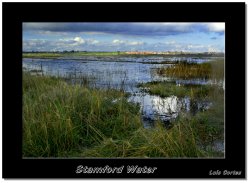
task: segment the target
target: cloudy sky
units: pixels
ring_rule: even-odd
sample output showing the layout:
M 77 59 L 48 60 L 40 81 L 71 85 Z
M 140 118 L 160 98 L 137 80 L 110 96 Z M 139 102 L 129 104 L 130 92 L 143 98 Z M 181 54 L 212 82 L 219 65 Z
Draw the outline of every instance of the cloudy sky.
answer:
M 211 52 L 224 52 L 225 46 L 225 23 L 95 23 L 58 23 L 23 23 L 23 51 L 62 51 L 66 50 L 93 51 L 170 51 Z

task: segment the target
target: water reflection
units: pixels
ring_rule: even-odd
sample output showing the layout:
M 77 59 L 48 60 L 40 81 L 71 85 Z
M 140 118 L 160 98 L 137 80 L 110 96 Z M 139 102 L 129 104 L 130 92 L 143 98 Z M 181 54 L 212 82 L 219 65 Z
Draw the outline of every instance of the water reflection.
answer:
M 163 121 L 166 125 L 169 125 L 177 117 L 180 112 L 189 112 L 193 115 L 195 115 L 198 111 L 202 111 L 206 110 L 211 107 L 212 103 L 208 101 L 204 100 L 200 100 L 192 99 L 189 97 L 178 98 L 178 97 L 173 95 L 173 96 L 163 98 L 155 95 L 143 94 L 140 93 L 138 94 L 130 97 L 129 100 L 130 101 L 137 103 L 139 103 L 141 107 L 142 117 L 144 122 L 144 126 L 145 128 L 149 128 L 154 126 L 156 121 L 159 120 Z

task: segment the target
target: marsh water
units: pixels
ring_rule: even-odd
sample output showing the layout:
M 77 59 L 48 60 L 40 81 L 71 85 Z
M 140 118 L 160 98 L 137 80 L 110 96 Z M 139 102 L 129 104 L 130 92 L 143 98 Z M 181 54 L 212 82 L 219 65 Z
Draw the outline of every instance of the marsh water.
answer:
M 150 128 L 154 126 L 156 120 L 160 119 L 167 126 L 171 125 L 174 120 L 179 114 L 181 112 L 186 112 L 194 114 L 198 111 L 207 109 L 213 105 L 210 101 L 202 100 L 193 101 L 188 96 L 181 98 L 173 95 L 168 97 L 162 97 L 148 94 L 145 89 L 143 90 L 137 86 L 140 83 L 144 83 L 154 81 L 171 81 L 176 83 L 176 85 L 189 84 L 197 84 L 199 85 L 214 84 L 224 88 L 224 81 L 214 81 L 203 79 L 199 79 L 183 80 L 160 76 L 155 73 L 154 70 L 161 67 L 169 67 L 171 64 L 161 64 L 162 61 L 180 61 L 185 60 L 199 63 L 208 62 L 213 58 L 172 57 L 167 58 L 158 56 L 146 57 L 95 57 L 89 56 L 87 57 L 78 57 L 50 59 L 37 59 L 23 58 L 23 69 L 38 74 L 48 75 L 67 78 L 68 82 L 82 84 L 87 84 L 92 87 L 109 89 L 112 88 L 124 91 L 130 93 L 128 100 L 139 104 L 141 111 L 143 124 L 145 128 Z

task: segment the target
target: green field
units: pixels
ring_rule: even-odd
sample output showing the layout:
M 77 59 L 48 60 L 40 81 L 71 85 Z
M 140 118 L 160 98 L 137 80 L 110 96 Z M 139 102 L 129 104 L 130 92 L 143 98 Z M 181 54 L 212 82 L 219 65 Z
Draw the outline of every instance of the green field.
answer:
M 91 56 L 100 56 L 104 57 L 109 56 L 124 56 L 135 57 L 139 57 L 144 56 L 142 57 L 157 56 L 170 57 L 174 56 L 189 57 L 203 58 L 201 57 L 212 57 L 217 55 L 208 55 L 204 53 L 202 53 L 196 54 L 198 53 L 182 54 L 175 53 L 169 54 L 142 54 L 128 54 L 125 52 L 120 51 L 110 52 L 98 52 L 78 51 L 67 51 L 65 52 L 23 52 L 22 56 L 24 57 L 22 58 L 48 58 L 46 59 L 55 58 L 72 57 Z M 169 63 L 173 63 L 169 61 L 164 61 L 164 63 L 168 64 Z M 153 62 L 156 64 L 158 64 L 158 62 Z
M 56 53 L 50 52 L 43 53 L 37 52 L 33 52 L 35 53 L 23 53 L 23 58 L 55 58 L 72 57 L 89 56 L 117 56 L 124 53 L 116 52 L 54 52 Z

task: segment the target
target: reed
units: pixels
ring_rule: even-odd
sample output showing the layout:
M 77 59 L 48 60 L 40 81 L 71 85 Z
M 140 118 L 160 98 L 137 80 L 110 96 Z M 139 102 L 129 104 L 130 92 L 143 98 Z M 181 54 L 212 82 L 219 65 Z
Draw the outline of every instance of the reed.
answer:
M 105 90 L 91 89 L 77 85 L 70 85 L 61 80 L 52 77 L 38 76 L 34 76 L 24 73 L 23 76 L 23 135 L 23 156 L 28 157 L 32 156 L 39 157 L 55 157 L 64 155 L 68 152 L 77 150 L 79 147 L 84 148 L 91 146 L 99 142 L 108 137 L 116 138 L 131 135 L 130 132 L 140 126 L 139 108 L 137 105 L 127 102 L 126 97 L 124 92 L 113 90 Z
M 213 150 L 212 145 L 213 141 L 217 139 L 223 139 L 223 128 L 224 124 L 223 113 L 224 108 L 221 97 L 213 96 L 218 99 L 218 103 L 210 109 L 195 116 L 180 114 L 172 129 L 166 129 L 160 120 L 154 129 L 144 129 L 142 125 L 140 110 L 139 105 L 127 101 L 126 95 L 123 91 L 111 89 L 92 89 L 87 86 L 71 85 L 60 79 L 54 77 L 40 76 L 33 76 L 25 72 L 23 74 L 23 157 L 138 157 L 142 158 L 157 157 L 219 157 L 224 155 Z
M 177 62 L 177 63 L 170 66 L 157 69 L 157 74 L 164 76 L 175 77 L 173 78 L 190 79 L 198 78 L 207 79 L 224 79 L 224 59 L 218 59 L 220 60 L 216 60 L 204 63 L 199 64 L 197 63 L 192 63 L 185 61 Z

